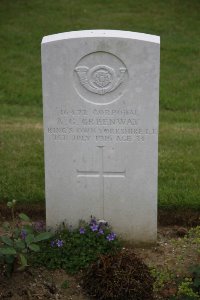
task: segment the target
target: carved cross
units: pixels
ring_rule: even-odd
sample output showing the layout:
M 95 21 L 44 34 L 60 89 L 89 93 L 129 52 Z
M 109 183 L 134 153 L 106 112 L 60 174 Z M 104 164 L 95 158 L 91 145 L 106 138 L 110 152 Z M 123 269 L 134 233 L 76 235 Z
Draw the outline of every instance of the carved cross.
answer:
M 100 180 L 100 199 L 102 199 L 103 201 L 103 216 L 104 218 L 104 178 L 125 178 L 126 174 L 126 172 L 125 170 L 121 171 L 104 171 L 104 146 L 97 146 L 99 150 L 100 162 L 100 166 L 99 170 L 94 170 L 88 171 L 78 170 L 77 168 L 77 176 L 78 178 L 82 177 L 99 178 Z

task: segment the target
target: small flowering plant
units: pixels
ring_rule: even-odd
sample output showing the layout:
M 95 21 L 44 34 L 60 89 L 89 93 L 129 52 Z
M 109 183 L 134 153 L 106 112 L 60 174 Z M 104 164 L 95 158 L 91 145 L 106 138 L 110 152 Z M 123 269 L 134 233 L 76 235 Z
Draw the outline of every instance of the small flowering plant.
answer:
M 115 240 L 117 236 L 116 237 L 116 233 L 112 232 L 108 224 L 105 220 L 96 220 L 96 218 L 91 216 L 91 219 L 89 225 L 89 227 L 86 223 L 84 228 L 83 224 L 79 229 L 80 234 L 85 234 L 87 229 L 88 230 L 91 231 L 97 234 L 98 235 L 104 235 L 105 239 L 110 242 Z
M 104 254 L 111 253 L 115 253 L 122 248 L 121 243 L 114 232 L 112 232 L 111 228 L 108 223 L 104 220 L 98 220 L 92 216 L 89 222 L 81 221 L 80 220 L 78 228 L 73 228 L 72 226 L 68 226 L 64 224 L 57 231 L 51 240 L 42 242 L 41 247 L 41 252 L 33 256 L 34 262 L 32 263 L 36 266 L 44 266 L 51 269 L 56 269 L 61 268 L 65 270 L 69 273 L 75 273 L 81 269 L 85 268 L 92 262 L 96 260 L 99 255 Z
M 63 247 L 64 242 L 62 241 L 64 240 L 58 240 L 60 239 L 56 240 L 52 240 L 50 244 L 52 248 L 53 247 L 57 247 L 59 248 Z
M 11 202 L 6 203 L 11 210 L 12 220 L 10 223 L 6 222 L 3 224 L 4 234 L 0 238 L 0 260 L 3 264 L 7 266 L 7 275 L 10 276 L 14 269 L 15 265 L 18 265 L 18 270 L 24 270 L 28 266 L 27 257 L 30 252 L 38 252 L 40 249 L 39 242 L 46 240 L 52 237 L 52 233 L 48 232 L 41 231 L 41 226 L 40 222 L 32 223 L 29 217 L 23 213 L 19 214 L 19 218 L 15 217 L 14 209 L 16 204 L 16 199 Z

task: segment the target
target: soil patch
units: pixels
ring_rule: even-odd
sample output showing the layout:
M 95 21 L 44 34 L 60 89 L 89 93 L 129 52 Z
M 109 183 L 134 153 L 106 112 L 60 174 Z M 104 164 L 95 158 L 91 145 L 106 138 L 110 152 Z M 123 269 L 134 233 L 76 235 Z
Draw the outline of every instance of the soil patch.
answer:
M 36 269 L 30 268 L 23 272 L 14 272 L 11 278 L 7 279 L 0 275 L 0 299 L 15 300 L 23 300 L 50 299 L 77 300 L 86 300 L 88 299 L 84 294 L 79 283 L 79 279 L 78 276 L 74 277 L 68 275 L 65 271 L 61 270 L 56 270 L 52 271 L 42 268 Z

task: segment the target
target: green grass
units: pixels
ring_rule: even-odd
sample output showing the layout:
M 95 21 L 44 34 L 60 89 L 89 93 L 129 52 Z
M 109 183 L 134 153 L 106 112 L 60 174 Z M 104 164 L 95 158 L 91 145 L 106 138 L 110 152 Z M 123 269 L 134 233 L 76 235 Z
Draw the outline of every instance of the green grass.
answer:
M 162 208 L 183 208 L 200 209 L 200 191 L 199 187 L 200 177 L 200 138 L 200 126 L 199 122 L 200 118 L 200 112 L 192 112 L 184 113 L 179 111 L 175 112 L 164 111 L 160 113 L 160 117 L 159 154 L 159 206 Z
M 167 1 L 157 0 L 152 1 L 142 0 L 100 0 L 18 0 L 12 1 L 0 0 L 0 57 L 0 116 L 1 120 L 0 139 L 0 202 L 15 198 L 22 202 L 44 202 L 44 176 L 43 153 L 42 112 L 40 45 L 43 36 L 64 31 L 98 28 L 127 30 L 161 35 L 160 124 L 159 149 L 159 206 L 167 208 L 189 208 L 200 209 L 200 190 L 198 186 L 200 181 L 200 145 L 199 141 L 200 131 L 200 78 L 199 74 L 200 64 L 199 54 L 200 44 L 200 0 L 171 0 Z
M 23 118 L 14 118 L 2 121 L 1 125 L 3 129 L 0 135 L 1 137 L 1 145 L 0 149 L 1 165 L 0 173 L 1 183 L 0 190 L 1 200 L 9 200 L 14 199 L 22 201 L 20 202 L 31 201 L 36 202 L 44 200 L 44 178 L 43 145 L 43 137 L 41 119 L 32 117 L 30 118 L 25 117 Z

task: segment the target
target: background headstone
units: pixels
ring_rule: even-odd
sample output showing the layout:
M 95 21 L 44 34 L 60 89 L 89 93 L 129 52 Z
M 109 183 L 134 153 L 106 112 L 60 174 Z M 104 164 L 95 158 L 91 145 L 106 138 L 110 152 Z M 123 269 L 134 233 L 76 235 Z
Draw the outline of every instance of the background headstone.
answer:
M 77 225 L 80 219 L 89 220 L 91 215 L 109 222 L 115 231 L 129 241 L 150 243 L 156 241 L 157 227 L 157 185 L 158 151 L 159 67 L 160 40 L 158 36 L 130 32 L 103 30 L 94 30 L 63 33 L 44 37 L 42 43 L 42 63 L 43 85 L 44 118 L 46 209 L 47 225 L 53 227 L 66 220 L 68 224 Z

